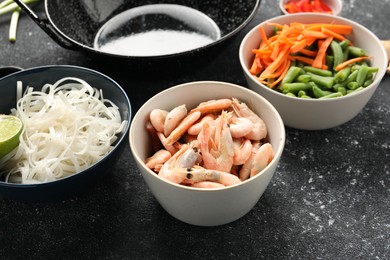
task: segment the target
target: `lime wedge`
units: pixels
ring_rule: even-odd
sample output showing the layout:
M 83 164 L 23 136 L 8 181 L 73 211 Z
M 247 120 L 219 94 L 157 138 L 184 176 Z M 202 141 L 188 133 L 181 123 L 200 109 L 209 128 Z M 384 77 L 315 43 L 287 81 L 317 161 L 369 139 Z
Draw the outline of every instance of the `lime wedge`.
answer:
M 23 127 L 23 125 L 20 119 L 14 116 L 6 115 L 0 115 L 0 159 L 15 149 L 19 144 L 19 137 L 22 131 Z

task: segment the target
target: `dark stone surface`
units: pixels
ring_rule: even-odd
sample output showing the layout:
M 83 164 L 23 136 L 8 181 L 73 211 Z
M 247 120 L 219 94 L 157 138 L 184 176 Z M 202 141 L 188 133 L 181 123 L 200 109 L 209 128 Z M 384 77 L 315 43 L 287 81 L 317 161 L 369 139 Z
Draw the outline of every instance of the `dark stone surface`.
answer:
M 389 259 L 390 253 L 390 78 L 387 74 L 366 107 L 351 121 L 339 127 L 323 131 L 303 131 L 287 128 L 285 150 L 273 180 L 261 199 L 247 215 L 237 221 L 223 226 L 206 228 L 188 225 L 174 219 L 161 208 L 148 189 L 136 167 L 129 149 L 125 149 L 118 162 L 98 183 L 77 198 L 55 203 L 26 203 L 0 199 L 0 259 L 9 259 L 84 259 L 241 259 Z M 118 81 L 126 90 L 135 110 L 152 95 L 168 87 L 184 82 L 200 80 L 217 80 L 246 85 L 237 57 L 239 43 L 245 33 L 256 24 L 279 14 L 277 1 L 264 0 L 254 20 L 236 37 L 222 46 L 222 50 L 204 67 L 194 67 L 193 71 L 183 74 L 173 72 L 162 77 L 134 75 L 130 69 L 118 67 L 113 64 L 100 64 L 78 53 L 60 48 L 25 15 L 21 19 L 16 44 L 8 43 L 8 16 L 0 17 L 0 65 L 13 65 L 25 68 L 53 64 L 67 64 L 84 66 L 101 71 Z M 390 38 L 388 19 L 389 0 L 345 0 L 342 15 L 364 25 L 382 39 Z

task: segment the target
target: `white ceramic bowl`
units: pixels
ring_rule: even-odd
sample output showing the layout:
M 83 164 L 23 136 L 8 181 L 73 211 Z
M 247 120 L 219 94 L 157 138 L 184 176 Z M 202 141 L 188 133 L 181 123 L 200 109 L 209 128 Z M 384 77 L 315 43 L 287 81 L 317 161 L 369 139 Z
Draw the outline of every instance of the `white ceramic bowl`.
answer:
M 188 83 L 172 87 L 156 95 L 147 101 L 138 111 L 134 117 L 131 125 L 129 134 L 130 148 L 141 173 L 152 193 L 164 209 L 175 218 L 190 224 L 202 226 L 213 226 L 225 224 L 238 219 L 250 211 L 258 201 L 268 185 L 274 173 L 282 153 L 285 141 L 285 132 L 282 120 L 275 108 L 266 100 L 251 90 L 237 85 L 222 82 L 204 81 Z M 205 189 L 194 188 L 172 183 L 161 178 L 147 167 L 144 162 L 147 157 L 151 155 L 151 141 L 145 128 L 150 112 L 156 108 L 169 110 L 178 105 L 186 104 L 188 109 L 194 107 L 201 102 L 212 99 L 227 98 L 235 97 L 247 103 L 266 123 L 269 133 L 268 138 L 273 147 L 275 156 L 271 163 L 260 173 L 253 178 L 236 185 L 223 188 Z
M 385 50 L 380 41 L 375 35 L 366 28 L 355 22 L 342 17 L 322 14 L 308 13 L 301 13 L 299 14 L 283 15 L 275 17 L 260 24 L 249 31 L 242 41 L 239 50 L 239 58 L 245 77 L 250 88 L 264 97 L 273 104 L 280 114 L 286 126 L 307 130 L 317 130 L 331 128 L 345 123 L 353 118 L 360 112 L 370 99 L 378 86 L 386 71 L 387 63 L 387 56 Z M 363 48 L 371 58 L 371 66 L 379 68 L 379 69 L 372 84 L 364 89 L 353 94 L 331 99 L 305 99 L 287 96 L 272 89 L 262 84 L 251 75 L 248 69 L 253 60 L 252 50 L 258 47 L 261 40 L 258 27 L 263 26 L 269 36 L 274 28 L 266 23 L 268 22 L 283 24 L 290 24 L 291 22 L 312 23 L 334 23 L 345 24 L 353 26 L 353 31 L 349 38 L 355 46 Z
M 328 6 L 332 11 L 332 14 L 335 15 L 339 15 L 342 10 L 343 2 L 342 0 L 322 0 L 322 2 Z M 284 6 L 290 0 L 280 0 L 279 3 L 279 7 L 283 14 L 289 14 L 286 10 Z

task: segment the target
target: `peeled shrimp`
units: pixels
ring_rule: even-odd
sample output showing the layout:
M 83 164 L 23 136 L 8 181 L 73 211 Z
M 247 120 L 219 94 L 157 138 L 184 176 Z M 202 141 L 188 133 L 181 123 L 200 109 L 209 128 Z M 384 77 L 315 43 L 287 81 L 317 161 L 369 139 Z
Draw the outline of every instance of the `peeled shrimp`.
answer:
M 205 123 L 200 134 L 199 133 L 198 139 L 200 143 L 200 147 L 203 160 L 203 164 L 205 168 L 209 169 L 222 171 L 226 172 L 230 172 L 233 162 L 234 149 L 233 146 L 233 141 L 228 125 L 228 116 L 226 111 L 222 111 L 221 115 L 217 119 L 211 123 Z
M 253 129 L 253 125 L 251 120 L 247 118 L 243 117 L 233 117 L 229 119 L 229 125 L 231 134 L 233 138 L 238 138 L 243 137 L 251 133 L 252 129 Z
M 252 146 L 252 150 L 250 155 L 248 159 L 243 165 L 239 172 L 239 178 L 242 182 L 250 177 L 250 175 L 253 162 L 253 161 L 259 149 L 261 144 L 259 142 L 255 142 Z
M 187 114 L 187 110 L 185 105 L 181 105 L 172 109 L 166 116 L 164 123 L 164 134 L 166 137 L 170 135 L 170 134 L 179 124 L 181 120 L 185 118 Z
M 233 140 L 234 153 L 233 160 L 233 165 L 243 165 L 249 158 L 252 152 L 252 144 L 251 140 L 242 138 L 236 138 L 234 139 Z
M 220 111 L 228 109 L 231 105 L 232 104 L 232 100 L 228 99 L 220 99 L 216 100 L 211 100 L 204 102 L 200 103 L 197 107 L 191 110 L 190 113 L 197 111 L 201 112 L 202 115 L 211 113 L 220 112 Z
M 252 164 L 250 175 L 250 177 L 254 177 L 256 175 L 261 171 L 271 162 L 274 157 L 272 146 L 270 143 L 266 143 L 262 145 L 261 145 L 255 156 L 253 161 Z
M 167 138 L 166 140 L 166 144 L 169 145 L 171 145 L 177 141 L 187 132 L 188 128 L 194 124 L 200 117 L 201 116 L 201 112 L 197 111 L 196 112 L 188 114 L 180 123 L 170 134 Z
M 160 150 L 159 150 L 150 157 L 146 159 L 145 163 L 148 168 L 153 169 L 158 172 L 158 171 L 160 171 L 155 169 L 160 167 L 157 165 L 162 165 L 171 158 L 171 153 L 166 150 L 162 149 Z
M 190 135 L 198 135 L 201 131 L 204 123 L 213 121 L 217 118 L 216 117 L 214 114 L 208 114 L 199 119 L 199 121 L 197 122 L 188 129 L 187 132 Z
M 263 120 L 256 114 L 244 103 L 235 98 L 233 98 L 233 102 L 232 103 L 233 109 L 237 115 L 239 117 L 243 117 L 248 119 L 252 121 L 253 127 L 250 133 L 246 135 L 244 136 L 249 139 L 258 141 L 266 137 L 267 135 L 267 131 L 266 126 Z
M 160 109 L 154 109 L 150 112 L 149 119 L 150 117 L 150 122 L 155 129 L 159 132 L 164 132 L 164 125 L 167 114 L 168 116 L 168 111 L 167 111 Z

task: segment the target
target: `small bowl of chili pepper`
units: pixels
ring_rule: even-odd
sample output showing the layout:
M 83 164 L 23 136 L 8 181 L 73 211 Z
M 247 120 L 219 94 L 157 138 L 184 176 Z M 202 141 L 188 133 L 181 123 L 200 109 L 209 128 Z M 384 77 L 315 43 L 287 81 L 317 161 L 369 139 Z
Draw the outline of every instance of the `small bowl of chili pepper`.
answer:
M 289 14 L 305 12 L 320 13 L 330 14 L 335 15 L 339 15 L 342 9 L 342 0 L 279 0 L 279 6 L 281 10 L 284 14 Z

